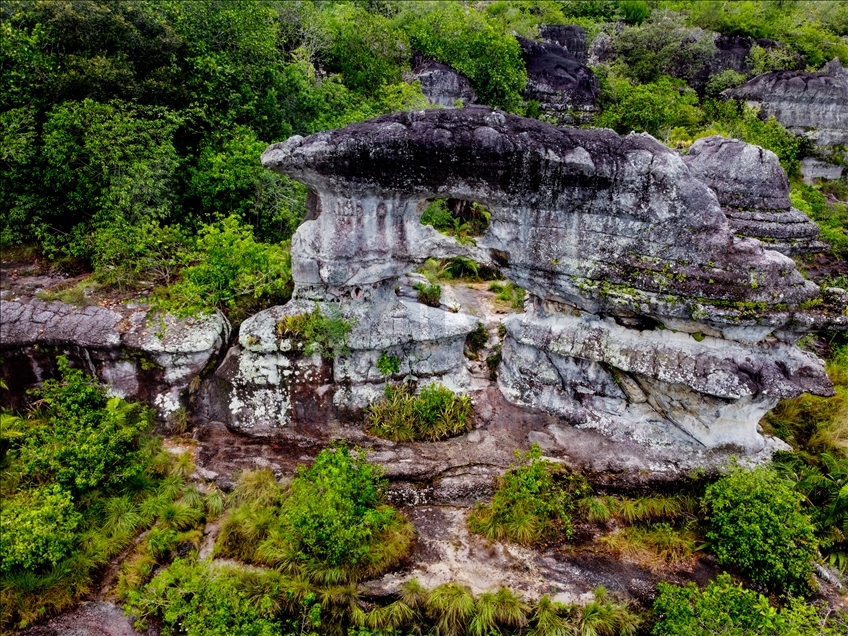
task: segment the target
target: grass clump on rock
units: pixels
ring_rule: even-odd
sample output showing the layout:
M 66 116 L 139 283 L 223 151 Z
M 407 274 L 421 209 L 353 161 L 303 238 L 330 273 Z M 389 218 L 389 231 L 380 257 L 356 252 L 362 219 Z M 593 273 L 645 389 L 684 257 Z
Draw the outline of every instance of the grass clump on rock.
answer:
M 277 484 L 271 472 L 266 470 L 243 474 L 233 494 L 234 503 L 238 504 L 224 521 L 216 550 L 219 555 L 248 562 L 280 568 L 284 572 L 301 575 L 317 583 L 346 583 L 377 575 L 405 558 L 412 546 L 413 530 L 407 519 L 384 501 L 386 483 L 378 466 L 368 463 L 362 450 L 351 451 L 341 442 L 320 452 L 312 466 L 299 468 L 296 476 L 286 488 Z
M 308 313 L 287 315 L 277 323 L 276 328 L 277 334 L 282 337 L 290 337 L 302 341 L 305 354 L 310 355 L 317 353 L 328 360 L 340 356 L 349 355 L 348 336 L 353 327 L 353 322 L 347 320 L 336 311 L 325 315 L 317 305 Z
M 470 530 L 493 540 L 506 539 L 527 545 L 560 538 L 569 538 L 573 535 L 572 516 L 578 501 L 590 494 L 590 487 L 584 477 L 573 473 L 565 467 L 542 459 L 540 446 L 534 444 L 530 451 L 523 454 L 516 450 L 516 457 L 522 464 L 514 465 L 498 480 L 496 492 L 491 503 L 486 505 L 478 504 L 470 515 L 468 521 Z
M 469 430 L 471 425 L 472 407 L 470 396 L 457 395 L 442 385 L 434 384 L 423 387 L 417 396 L 407 384 L 386 385 L 385 396 L 375 403 L 368 407 L 366 416 L 369 433 L 397 442 L 424 441 L 438 441 L 461 434 Z

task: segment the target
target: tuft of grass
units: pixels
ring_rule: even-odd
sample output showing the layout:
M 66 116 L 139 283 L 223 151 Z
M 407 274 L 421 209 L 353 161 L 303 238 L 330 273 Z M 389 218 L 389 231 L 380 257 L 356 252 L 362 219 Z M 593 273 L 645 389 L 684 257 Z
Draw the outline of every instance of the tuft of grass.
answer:
M 495 281 L 489 284 L 489 290 L 495 292 L 495 298 L 509 306 L 509 308 L 518 310 L 523 309 L 525 296 L 526 293 L 524 289 L 516 285 L 510 281 L 505 282 Z
M 418 283 L 414 285 L 414 289 L 418 292 L 418 298 L 419 302 L 432 307 L 438 308 L 440 304 L 442 292 L 442 288 L 437 284 L 431 284 L 427 285 L 423 283 Z
M 93 303 L 91 297 L 92 293 L 97 290 L 100 286 L 93 278 L 89 277 L 81 280 L 70 286 L 65 286 L 61 285 L 49 290 L 41 291 L 36 295 L 41 299 L 47 301 L 57 301 L 76 306 L 87 306 Z
M 485 326 L 482 322 L 478 322 L 474 329 L 466 336 L 466 347 L 472 354 L 476 355 L 487 343 L 489 338 L 489 334 Z
M 385 395 L 381 400 L 369 406 L 366 412 L 367 429 L 371 434 L 398 442 L 407 442 L 419 440 L 438 441 L 467 432 L 471 427 L 472 405 L 469 397 L 455 394 L 447 388 L 437 384 L 433 384 L 423 387 L 417 396 L 407 384 L 386 385 Z
M 644 567 L 656 571 L 663 569 L 666 565 L 678 565 L 691 561 L 700 543 L 699 536 L 691 526 L 685 526 L 682 530 L 664 522 L 645 526 L 628 526 L 614 533 L 603 536 L 598 541 L 617 556 L 624 556 Z
M 349 355 L 350 351 L 347 342 L 348 336 L 354 325 L 352 321 L 344 319 L 338 311 L 330 311 L 326 316 L 316 304 L 312 312 L 285 316 L 276 326 L 277 336 L 295 338 L 303 343 L 305 354 L 310 355 L 317 353 L 328 360 L 341 356 Z

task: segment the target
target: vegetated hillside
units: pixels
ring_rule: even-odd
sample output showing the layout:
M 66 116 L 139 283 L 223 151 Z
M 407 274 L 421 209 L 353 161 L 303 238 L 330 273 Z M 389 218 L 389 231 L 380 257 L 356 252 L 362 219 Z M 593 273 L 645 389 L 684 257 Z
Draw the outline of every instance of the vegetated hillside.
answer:
M 41 267 L 84 276 L 103 293 L 144 294 L 153 305 L 183 315 L 220 307 L 236 322 L 291 295 L 288 242 L 306 212 L 306 187 L 260 167 L 259 156 L 269 143 L 428 104 L 419 83 L 408 81 L 415 51 L 465 74 L 479 102 L 520 115 L 543 116 L 538 103 L 525 98 L 527 71 L 516 35 L 537 38 L 539 25 L 576 24 L 584 28 L 600 90 L 600 110 L 591 125 L 648 133 L 683 152 L 698 138 L 720 133 L 774 150 L 792 181 L 792 203 L 819 223 L 833 258 L 809 265 L 824 285 L 847 286 L 848 231 L 847 180 L 802 185 L 799 160 L 815 151 L 807 141 L 721 93 L 756 75 L 773 70 L 816 70 L 835 57 L 848 66 L 848 6 L 839 2 L 710 2 L 595 0 L 464 2 L 318 1 L 40 0 L 4 3 L 0 11 L 1 248 L 4 259 L 37 259 Z M 809 601 L 814 562 L 846 568 L 845 503 L 848 349 L 834 337 L 824 349 L 838 396 L 784 402 L 763 423 L 794 447 L 771 466 L 663 497 L 629 498 L 594 492 L 581 476 L 569 474 L 531 452 L 502 479 L 492 503 L 474 510 L 470 529 L 492 539 L 529 544 L 570 541 L 576 526 L 603 528 L 605 551 L 662 565 L 690 560 L 701 543 L 745 585 L 721 576 L 705 590 L 663 584 L 651 613 L 599 594 L 582 609 L 543 598 L 531 606 L 506 589 L 477 597 L 456 583 L 428 591 L 410 582 L 391 603 L 366 603 L 357 597 L 355 583 L 400 563 L 410 550 L 410 523 L 385 500 L 385 482 L 363 456 L 337 446 L 283 487 L 263 472 L 244 474 L 229 498 L 208 484 L 191 485 L 191 460 L 162 452 L 143 410 L 108 396 L 82 374 L 66 369 L 62 381 L 46 384 L 30 414 L 4 414 L 0 447 L 3 476 L 0 594 L 2 628 L 23 627 L 70 606 L 92 589 L 112 557 L 131 549 L 118 574 L 117 594 L 134 615 L 176 633 L 453 633 L 713 634 L 732 625 L 740 633 L 846 634 L 844 619 Z M 214 570 L 198 559 L 203 524 L 224 515 L 215 554 L 233 561 Z M 432 263 L 433 276 L 486 278 L 474 262 Z M 747 54 L 727 62 L 713 32 L 741 43 Z M 452 218 L 431 221 L 458 238 L 480 233 Z M 373 412 L 373 428 L 388 428 L 389 416 Z M 509 284 L 503 300 L 521 306 Z M 464 221 L 472 225 L 482 213 L 471 210 Z M 409 396 L 394 395 L 399 410 Z

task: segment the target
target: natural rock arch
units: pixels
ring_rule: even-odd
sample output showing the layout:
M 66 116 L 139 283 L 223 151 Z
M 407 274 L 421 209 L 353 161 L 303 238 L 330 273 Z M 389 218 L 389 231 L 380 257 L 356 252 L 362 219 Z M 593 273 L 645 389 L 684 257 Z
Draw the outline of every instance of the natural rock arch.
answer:
M 429 257 L 464 256 L 491 263 L 532 294 L 525 313 L 507 319 L 499 386 L 510 401 L 554 412 L 577 424 L 651 443 L 735 444 L 753 449 L 763 444 L 755 424 L 780 399 L 808 391 L 826 396 L 833 391 L 820 360 L 792 345 L 801 332 L 832 319 L 798 309 L 820 291 L 801 276 L 790 259 L 753 240 L 735 237 L 712 190 L 694 177 L 678 155 L 647 135 L 620 136 L 611 131 L 560 128 L 482 107 L 473 108 L 399 113 L 270 146 L 262 156 L 263 165 L 310 185 L 310 216 L 293 238 L 292 256 L 295 290 L 293 303 L 245 322 L 240 339 L 243 348 L 261 356 L 279 353 L 267 326 L 286 313 L 305 310 L 311 302 L 335 302 L 358 319 L 351 358 L 337 366 L 360 371 L 334 380 L 348 383 L 334 395 L 336 405 L 361 406 L 378 393 L 352 391 L 368 383 L 367 363 L 383 347 L 410 344 L 436 359 L 447 350 L 453 365 L 430 365 L 431 376 L 451 378 L 462 389 L 462 374 L 454 361 L 465 329 L 473 328 L 473 320 L 429 309 L 418 309 L 394 293 L 400 279 Z M 449 197 L 479 201 L 491 211 L 491 225 L 476 246 L 464 246 L 418 222 L 426 200 Z

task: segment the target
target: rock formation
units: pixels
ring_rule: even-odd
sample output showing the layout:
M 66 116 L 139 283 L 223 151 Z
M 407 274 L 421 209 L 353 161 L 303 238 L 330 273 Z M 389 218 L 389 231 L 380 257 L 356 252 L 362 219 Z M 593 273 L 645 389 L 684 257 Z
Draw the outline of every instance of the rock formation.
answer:
M 788 179 L 775 154 L 769 150 L 734 139 L 714 136 L 697 140 L 683 159 L 694 176 L 710 187 L 716 195 L 733 231 L 740 236 L 760 239 L 767 247 L 789 255 L 825 251 L 829 246 L 817 240 L 820 229 L 807 215 L 791 206 Z
M 553 123 L 560 124 L 589 123 L 599 109 L 598 102 L 600 90 L 597 78 L 592 71 L 561 45 L 548 42 L 539 43 L 522 37 L 518 37 L 528 75 L 528 82 L 525 91 L 525 99 L 538 101 L 542 116 Z
M 180 320 L 170 316 L 150 316 L 148 307 L 137 306 L 115 309 L 97 306 L 78 307 L 58 301 L 49 302 L 30 297 L 0 300 L 0 346 L 2 377 L 8 378 L 10 391 L 2 393 L 2 397 L 19 401 L 4 405 L 21 409 L 26 391 L 56 373 L 55 357 L 60 354 L 67 355 L 73 365 L 87 370 L 108 384 L 113 394 L 146 402 L 156 409 L 158 415 L 162 420 L 187 403 L 186 394 L 193 380 L 214 363 L 229 339 L 230 325 L 221 313 Z
M 309 185 L 311 213 L 293 238 L 294 301 L 262 313 L 243 324 L 227 373 L 218 375 L 219 387 L 235 406 L 229 425 L 242 429 L 263 418 L 267 427 L 297 425 L 294 393 L 307 391 L 341 408 L 355 408 L 378 395 L 385 381 L 372 364 L 381 351 L 395 352 L 405 362 L 401 372 L 423 381 L 435 377 L 460 390 L 466 380 L 458 363 L 464 336 L 476 319 L 417 304 L 402 291 L 404 276 L 430 256 L 463 255 L 500 268 L 504 275 L 529 291 L 524 313 L 508 318 L 498 386 L 515 404 L 544 408 L 573 424 L 648 443 L 714 447 L 731 443 L 751 450 L 763 444 L 756 430 L 758 419 L 780 399 L 807 391 L 826 396 L 833 392 L 820 360 L 791 344 L 805 331 L 848 318 L 800 310 L 799 305 L 819 295 L 818 287 L 802 278 L 789 258 L 753 240 L 735 237 L 713 192 L 691 174 L 679 155 L 645 134 L 622 137 L 608 130 L 565 129 L 481 107 L 399 113 L 270 146 L 262 156 L 263 165 Z M 280 317 L 318 307 L 357 320 L 350 342 L 351 355 L 338 358 L 331 365 L 296 354 L 297 344 L 280 336 Z M 491 211 L 491 226 L 476 245 L 463 245 L 418 222 L 427 201 L 447 197 L 476 201 Z M 283 376 L 308 372 L 319 381 L 283 380 Z
M 805 135 L 819 148 L 829 152 L 834 146 L 848 145 L 848 72 L 840 65 L 838 59 L 827 64 L 823 72 L 813 73 L 794 71 L 781 71 L 763 74 L 750 80 L 738 88 L 726 92 L 727 96 L 744 101 L 761 109 L 764 115 L 773 116 L 784 126 L 795 133 Z
M 585 29 L 577 25 L 544 25 L 539 27 L 539 37 L 543 42 L 557 45 L 565 49 L 569 55 L 582 64 L 587 64 L 587 46 Z
M 433 104 L 448 108 L 454 108 L 459 105 L 464 106 L 472 104 L 476 101 L 476 95 L 470 85 L 469 79 L 449 66 L 416 55 L 411 75 L 412 79 L 420 82 L 422 91 L 429 101 Z

